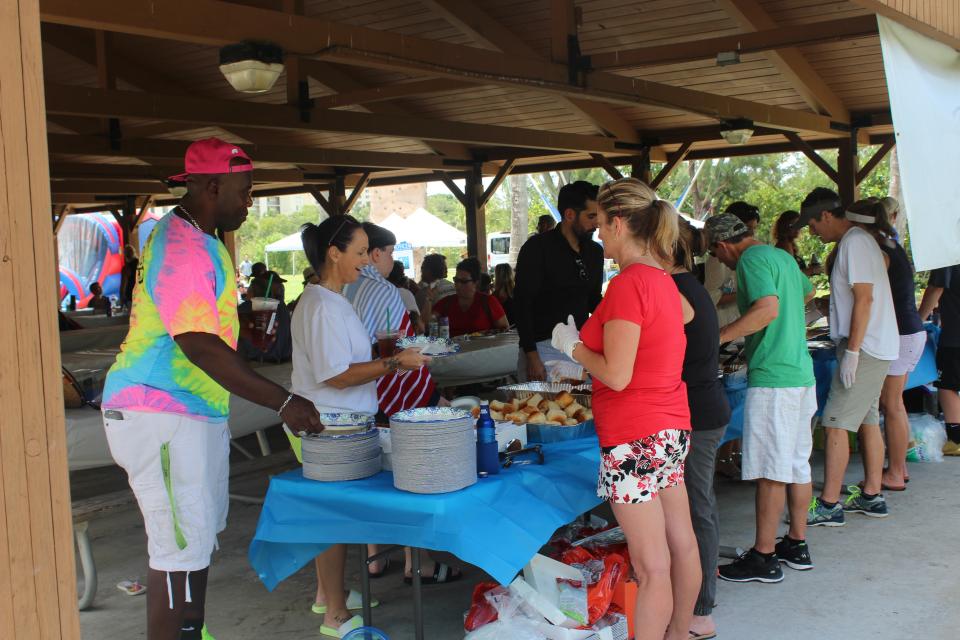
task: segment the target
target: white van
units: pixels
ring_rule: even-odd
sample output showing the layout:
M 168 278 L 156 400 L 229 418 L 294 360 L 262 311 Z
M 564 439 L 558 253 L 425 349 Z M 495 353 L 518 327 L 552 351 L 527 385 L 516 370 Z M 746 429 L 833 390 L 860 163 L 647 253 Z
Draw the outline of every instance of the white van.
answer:
M 487 270 L 492 273 L 497 265 L 509 262 L 509 258 L 511 241 L 511 234 L 507 232 L 487 234 Z

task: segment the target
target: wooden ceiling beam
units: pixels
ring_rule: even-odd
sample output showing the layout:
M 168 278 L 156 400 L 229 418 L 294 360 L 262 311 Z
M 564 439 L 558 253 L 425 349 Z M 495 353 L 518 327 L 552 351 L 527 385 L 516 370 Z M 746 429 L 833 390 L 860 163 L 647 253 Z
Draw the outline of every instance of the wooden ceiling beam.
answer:
M 407 116 L 390 116 L 335 110 L 313 111 L 309 122 L 304 122 L 298 109 L 287 105 L 277 105 L 238 100 L 217 100 L 184 96 L 167 96 L 143 92 L 115 91 L 59 85 L 46 85 L 46 105 L 48 113 L 97 117 L 155 118 L 165 120 L 225 127 L 236 126 L 294 131 L 328 131 L 366 135 L 499 145 L 575 151 L 615 151 L 614 140 L 604 137 L 459 122 Z
M 285 163 L 302 165 L 402 169 L 407 168 L 432 169 L 454 169 L 464 166 L 465 162 L 431 154 L 413 154 L 316 148 L 317 147 L 252 145 L 240 144 L 242 148 L 257 162 Z M 139 157 L 180 162 L 190 141 L 149 139 L 131 140 L 123 139 L 115 150 L 103 137 L 49 134 L 48 139 L 49 153 L 56 155 L 89 155 L 111 157 Z M 491 173 L 496 171 L 496 164 L 484 169 Z
M 791 84 L 808 105 L 815 111 L 849 123 L 850 115 L 843 102 L 808 62 L 798 48 L 791 47 L 773 51 L 769 51 L 765 54 L 768 59 Z M 719 5 L 743 28 L 753 30 L 772 29 L 778 26 L 758 0 L 718 0 Z
M 934 13 L 941 6 L 947 7 L 953 4 L 954 18 L 957 16 L 955 5 L 951 0 L 936 2 L 914 2 L 906 3 L 900 2 L 894 3 L 889 0 L 851 0 L 852 3 L 897 22 L 917 32 L 960 51 L 960 26 L 952 33 L 945 32 L 931 24 L 917 18 L 924 12 L 933 19 Z M 905 12 L 897 9 L 899 8 L 907 9 Z
M 147 195 L 167 192 L 166 186 L 159 180 L 145 181 L 118 181 L 102 179 L 72 179 L 68 180 L 51 180 L 51 191 L 61 193 L 79 193 L 113 195 Z
M 845 135 L 830 118 L 791 109 L 600 72 L 585 72 L 582 85 L 571 85 L 566 65 L 381 31 L 235 5 L 213 0 L 130 0 L 119 4 L 110 0 L 40 0 L 40 12 L 42 21 L 220 47 L 249 38 L 273 41 L 289 52 L 361 66 L 394 69 L 485 84 L 493 84 L 575 98 L 624 105 L 648 104 L 719 119 L 744 118 L 761 125 L 787 130 L 819 132 L 829 135 Z
M 787 132 L 783 134 L 797 150 L 801 152 L 830 179 L 835 183 L 839 183 L 839 175 L 837 169 L 835 169 L 808 143 L 795 134 Z
M 590 154 L 596 160 L 600 167 L 602 167 L 613 180 L 618 180 L 624 177 L 617 167 L 613 163 L 613 162 L 601 154 Z
M 409 82 L 401 82 L 334 94 L 313 99 L 315 109 L 330 109 L 355 105 L 365 105 L 402 98 L 463 90 L 475 87 L 473 84 L 455 80 L 441 79 L 428 79 Z
M 734 51 L 744 54 L 764 52 L 791 47 L 799 47 L 877 35 L 878 29 L 875 17 L 868 15 L 797 25 L 778 26 L 740 34 L 666 44 L 654 46 L 600 53 L 589 55 L 592 69 L 603 70 L 625 69 L 676 63 L 715 58 L 718 53 Z
M 545 58 L 510 30 L 484 12 L 475 3 L 452 0 L 420 0 L 446 20 L 479 43 L 507 54 L 535 59 Z M 600 130 L 611 136 L 632 143 L 639 142 L 636 128 L 614 110 L 610 105 L 581 99 L 564 97 L 564 101 L 576 113 L 584 117 Z M 555 7 L 551 15 L 554 27 L 567 33 L 571 29 L 576 32 L 575 20 L 572 0 L 553 0 L 562 4 L 559 10 Z M 561 61 L 554 56 L 554 61 L 566 63 L 566 39 L 564 35 Z
M 182 167 L 172 163 L 163 165 L 141 165 L 97 164 L 53 161 L 50 165 L 51 177 L 57 179 L 83 180 L 90 179 L 109 179 L 119 181 L 162 180 L 169 176 L 182 172 Z M 300 169 L 255 169 L 252 176 L 255 183 L 312 183 L 327 182 L 328 178 L 311 177 Z
M 882 143 L 880 147 L 866 163 L 857 172 L 856 177 L 856 181 L 858 185 L 866 178 L 889 153 L 895 147 L 895 140 L 891 139 Z

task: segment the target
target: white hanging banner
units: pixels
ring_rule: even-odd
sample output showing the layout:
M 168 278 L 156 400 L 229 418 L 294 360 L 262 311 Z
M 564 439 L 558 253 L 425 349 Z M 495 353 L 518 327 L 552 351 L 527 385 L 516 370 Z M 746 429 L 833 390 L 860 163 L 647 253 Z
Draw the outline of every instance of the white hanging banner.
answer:
M 894 21 L 879 15 L 877 17 L 896 139 L 905 208 L 908 218 L 912 254 L 917 271 L 960 264 L 960 53 L 948 46 L 918 33 Z

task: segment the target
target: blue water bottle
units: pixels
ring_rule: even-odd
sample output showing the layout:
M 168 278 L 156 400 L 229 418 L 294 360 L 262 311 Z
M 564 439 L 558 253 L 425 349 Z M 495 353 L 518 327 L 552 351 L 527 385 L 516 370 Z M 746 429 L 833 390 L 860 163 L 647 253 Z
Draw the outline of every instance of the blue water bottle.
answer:
M 479 475 L 493 475 L 498 473 L 500 469 L 498 453 L 498 446 L 496 438 L 495 423 L 491 417 L 488 404 L 481 404 L 480 415 L 477 422 L 477 469 Z

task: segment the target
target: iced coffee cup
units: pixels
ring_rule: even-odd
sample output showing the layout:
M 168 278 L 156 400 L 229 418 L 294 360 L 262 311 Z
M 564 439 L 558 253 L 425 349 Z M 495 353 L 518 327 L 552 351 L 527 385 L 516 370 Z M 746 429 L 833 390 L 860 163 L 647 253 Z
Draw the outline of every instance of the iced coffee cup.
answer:
M 275 339 L 277 328 L 277 311 L 279 304 L 279 300 L 254 296 L 251 300 L 251 310 L 252 332 L 251 341 L 254 347 L 261 351 L 265 351 L 269 349 Z

